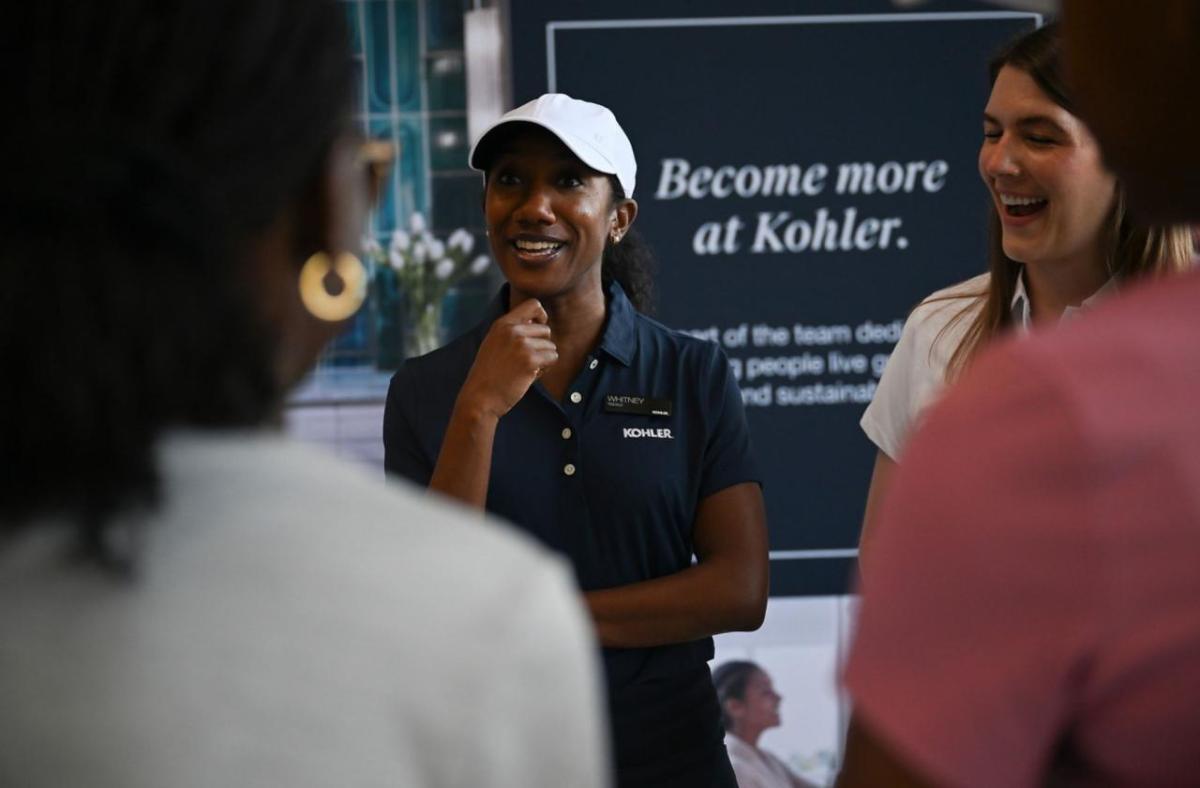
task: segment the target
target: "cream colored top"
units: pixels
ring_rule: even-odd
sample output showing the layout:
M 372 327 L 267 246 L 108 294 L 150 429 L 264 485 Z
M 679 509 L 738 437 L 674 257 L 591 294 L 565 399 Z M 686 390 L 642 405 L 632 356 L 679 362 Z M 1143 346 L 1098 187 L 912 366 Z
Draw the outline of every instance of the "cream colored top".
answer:
M 594 641 L 568 567 L 514 530 L 280 437 L 257 433 L 176 436 L 162 445 L 163 505 L 153 513 L 117 520 L 117 528 L 143 534 L 142 572 L 129 584 L 67 558 L 66 524 L 35 527 L 0 547 L 0 784 L 30 788 L 86 785 L 95 788 L 197 788 L 279 786 L 513 786 L 602 788 L 610 783 Z
M 985 273 L 931 294 L 913 310 L 893 351 L 871 402 L 861 418 L 860 425 L 870 440 L 892 460 L 898 459 L 909 436 L 926 410 L 940 395 L 945 385 L 949 361 L 982 306 L 982 294 L 986 289 L 990 275 Z M 1017 283 L 1011 305 L 1014 322 L 1018 332 L 1028 332 L 1032 322 L 1032 313 L 1022 271 Z M 1061 318 L 1065 322 L 1092 306 L 1116 288 L 1115 279 L 1110 281 L 1078 307 L 1068 307 Z
M 813 788 L 812 784 L 794 774 L 780 759 L 769 752 L 753 746 L 727 731 L 725 738 L 726 747 L 738 784 L 738 788 Z

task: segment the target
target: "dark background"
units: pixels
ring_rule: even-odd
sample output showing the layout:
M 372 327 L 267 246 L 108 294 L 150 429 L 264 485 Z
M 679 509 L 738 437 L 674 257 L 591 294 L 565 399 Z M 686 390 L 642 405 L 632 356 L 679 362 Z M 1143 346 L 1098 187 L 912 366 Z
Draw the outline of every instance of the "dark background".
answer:
M 975 165 L 988 89 L 986 63 L 1004 41 L 1034 25 L 1033 18 L 918 20 L 907 21 L 646 28 L 555 29 L 556 90 L 611 107 L 631 139 L 638 159 L 638 227 L 659 258 L 657 318 L 676 328 L 730 327 L 745 322 L 778 325 L 887 323 L 904 316 L 924 294 L 984 271 L 987 198 Z M 772 551 L 854 549 L 875 450 L 857 426 L 864 404 L 748 408 L 754 445 L 763 467 Z M 559 21 L 730 17 L 730 5 L 722 2 L 564 2 L 560 0 L 517 0 L 511 7 L 514 101 L 522 104 L 547 90 L 547 25 Z M 821 196 L 655 200 L 662 159 L 678 157 L 698 166 L 824 162 L 831 169 Z M 817 208 L 826 207 L 837 221 L 847 205 L 857 207 L 860 218 L 900 216 L 908 248 L 862 251 L 748 254 L 758 211 L 786 211 L 811 222 Z M 937 193 L 838 195 L 834 190 L 839 162 L 947 160 L 945 187 Z M 852 557 L 772 560 L 772 595 L 834 594 L 847 592 Z M 889 2 L 739 2 L 737 16 L 901 13 Z M 747 222 L 739 255 L 695 256 L 691 239 L 702 222 L 726 220 L 733 213 Z M 999 12 L 980 2 L 944 2 L 922 5 L 919 13 Z M 731 357 L 825 353 L 829 348 L 726 349 Z M 861 384 L 869 375 L 777 381 L 789 385 L 836 381 Z M 885 345 L 837 347 L 844 352 L 886 353 Z

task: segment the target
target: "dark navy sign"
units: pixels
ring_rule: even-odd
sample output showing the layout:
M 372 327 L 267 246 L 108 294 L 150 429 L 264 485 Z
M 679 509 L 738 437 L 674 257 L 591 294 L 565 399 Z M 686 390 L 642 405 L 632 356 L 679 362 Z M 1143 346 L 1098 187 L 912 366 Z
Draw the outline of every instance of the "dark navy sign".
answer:
M 975 165 L 987 92 L 986 61 L 1003 42 L 1038 23 L 1033 15 L 989 11 L 893 14 L 601 19 L 563 18 L 562 3 L 521 2 L 513 8 L 515 98 L 519 103 L 551 89 L 608 105 L 617 115 L 637 151 L 638 226 L 660 259 L 658 319 L 721 343 L 739 377 L 758 457 L 764 469 L 772 552 L 773 595 L 842 593 L 853 561 L 874 451 L 857 424 L 908 311 L 924 294 L 984 270 L 986 199 Z M 592 4 L 609 18 L 621 4 Z

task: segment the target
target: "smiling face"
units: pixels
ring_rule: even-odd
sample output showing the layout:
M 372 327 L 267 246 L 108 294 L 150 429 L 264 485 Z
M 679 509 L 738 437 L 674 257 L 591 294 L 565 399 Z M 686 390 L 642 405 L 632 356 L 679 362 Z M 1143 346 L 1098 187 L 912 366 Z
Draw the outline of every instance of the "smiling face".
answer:
M 492 251 L 506 279 L 518 294 L 545 300 L 570 293 L 601 293 L 601 260 L 607 239 L 623 235 L 632 221 L 631 201 L 615 201 L 609 176 L 586 167 L 556 136 L 531 125 L 502 144 L 487 168 L 485 215 Z
M 992 196 L 1001 221 L 1004 253 L 1013 260 L 1035 266 L 1088 262 L 1102 267 L 1105 263 L 1102 248 L 1105 227 L 1116 198 L 1116 177 L 1103 166 L 1098 145 L 1081 121 L 1046 95 L 1028 73 L 1007 65 L 997 75 L 984 115 L 984 137 L 979 156 L 979 171 Z

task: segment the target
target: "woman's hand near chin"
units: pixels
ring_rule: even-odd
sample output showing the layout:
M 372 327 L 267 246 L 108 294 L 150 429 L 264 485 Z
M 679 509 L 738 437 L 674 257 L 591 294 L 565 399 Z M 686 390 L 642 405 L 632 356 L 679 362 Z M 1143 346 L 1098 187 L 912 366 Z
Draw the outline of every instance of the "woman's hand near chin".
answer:
M 522 303 L 494 322 L 481 345 L 456 402 L 428 488 L 480 509 L 485 507 L 495 432 L 499 420 L 517 404 L 545 368 L 558 361 L 558 353 L 551 336 L 547 313 L 537 300 L 531 299 Z
M 482 343 L 456 402 L 455 415 L 461 410 L 464 416 L 497 420 L 509 412 L 520 400 L 544 370 L 558 360 L 557 348 L 552 340 L 546 311 L 535 298 L 523 302 L 495 321 Z

